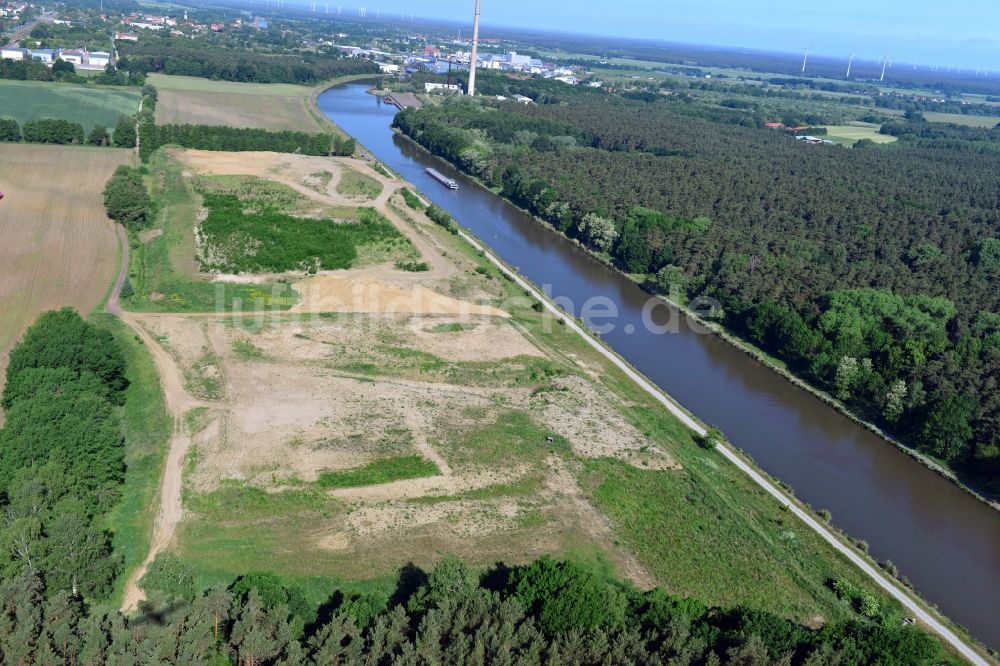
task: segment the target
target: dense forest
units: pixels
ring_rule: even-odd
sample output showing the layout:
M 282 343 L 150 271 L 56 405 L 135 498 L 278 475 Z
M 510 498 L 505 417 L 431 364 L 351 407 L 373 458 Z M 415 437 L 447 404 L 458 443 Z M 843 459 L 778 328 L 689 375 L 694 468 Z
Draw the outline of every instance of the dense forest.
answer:
M 50 597 L 91 601 L 105 598 L 121 568 L 120 556 L 112 552 L 110 534 L 102 527 L 102 518 L 120 499 L 125 467 L 120 418 L 116 410 L 127 384 L 124 357 L 113 335 L 82 320 L 74 310 L 66 309 L 43 314 L 11 352 L 2 399 L 6 422 L 0 430 L 0 577 L 7 594 L 24 582 L 21 577 L 44 581 Z M 14 613 L 5 600 L 0 631 L 5 642 L 3 663 L 34 663 L 11 657 L 12 642 L 25 640 L 28 617 L 38 617 L 41 610 L 34 602 Z
M 811 630 L 762 611 L 743 608 L 711 610 L 693 599 L 673 597 L 658 589 L 646 592 L 601 576 L 578 564 L 543 558 L 520 568 L 498 565 L 481 575 L 453 558 L 446 558 L 428 574 L 411 565 L 402 568 L 392 597 L 335 593 L 318 609 L 307 602 L 302 591 L 265 572 L 252 573 L 201 593 L 195 591 L 194 572 L 173 556 L 159 556 L 142 581 L 154 598 L 137 617 L 89 611 L 75 594 L 52 590 L 28 568 L 0 583 L 0 653 L 8 664 L 179 664 L 301 665 L 476 664 L 624 665 L 687 664 L 758 666 L 787 665 L 937 664 L 955 663 L 930 636 L 910 626 L 885 626 L 864 618 Z
M 904 438 L 915 447 L 950 464 L 993 492 L 1000 491 L 1000 242 L 999 132 L 902 120 L 885 129 L 900 141 L 883 147 L 864 140 L 852 148 L 806 145 L 781 132 L 741 126 L 739 111 L 673 97 L 646 95 L 631 99 L 537 82 L 484 77 L 489 94 L 526 94 L 538 104 L 460 100 L 399 113 L 395 125 L 418 143 L 500 190 L 502 194 L 665 294 L 675 284 L 683 300 L 710 296 L 722 305 L 712 313 L 737 331 L 788 362 L 792 369 Z
M 313 54 L 281 55 L 265 55 L 246 50 L 215 48 L 199 48 L 189 45 L 166 42 L 162 44 L 122 45 L 118 65 L 120 69 L 143 74 L 154 72 L 242 82 L 269 83 L 287 83 L 313 85 L 341 76 L 379 72 L 378 66 L 369 60 Z

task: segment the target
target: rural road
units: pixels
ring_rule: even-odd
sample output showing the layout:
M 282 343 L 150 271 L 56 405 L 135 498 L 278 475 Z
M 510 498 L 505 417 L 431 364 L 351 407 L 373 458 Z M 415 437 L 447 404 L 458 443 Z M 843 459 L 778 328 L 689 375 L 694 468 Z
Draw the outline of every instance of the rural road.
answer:
M 726 443 L 720 443 L 715 449 L 821 537 L 897 601 L 918 621 L 936 634 L 969 662 L 978 666 L 991 666 L 992 662 L 983 657 L 980 652 L 924 609 L 923 605 L 907 593 L 895 582 L 861 556 L 809 513 L 794 502 L 792 498 L 752 467 Z M 566 326 L 584 338 L 588 344 L 622 371 L 642 389 L 660 403 L 686 426 L 700 436 L 706 435 L 706 429 L 663 392 L 595 338 L 572 318 L 568 316 L 535 289 L 532 285 L 510 269 L 489 250 L 463 230 L 458 233 L 501 271 L 542 304 L 550 312 L 564 321 Z

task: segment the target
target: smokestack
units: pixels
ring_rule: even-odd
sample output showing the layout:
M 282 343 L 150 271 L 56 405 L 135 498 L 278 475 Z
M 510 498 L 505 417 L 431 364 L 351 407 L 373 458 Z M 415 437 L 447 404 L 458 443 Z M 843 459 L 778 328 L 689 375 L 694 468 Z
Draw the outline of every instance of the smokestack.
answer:
M 468 93 L 471 96 L 475 96 L 475 91 L 476 73 L 478 54 L 479 24 L 480 16 L 480 0 L 475 0 L 475 7 L 472 50 L 471 49 L 470 70 Z

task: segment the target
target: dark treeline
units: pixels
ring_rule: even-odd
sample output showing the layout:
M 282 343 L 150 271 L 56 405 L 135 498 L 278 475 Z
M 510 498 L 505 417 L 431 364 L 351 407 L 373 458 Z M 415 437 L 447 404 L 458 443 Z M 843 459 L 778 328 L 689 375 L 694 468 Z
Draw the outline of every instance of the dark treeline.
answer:
M 322 133 L 313 134 L 296 131 L 277 131 L 253 128 L 236 128 L 221 126 L 195 125 L 156 125 L 151 121 L 140 123 L 140 150 L 143 160 L 147 160 L 150 155 L 161 146 L 172 144 L 188 148 L 219 151 L 269 151 L 318 155 L 335 155 L 348 156 L 353 155 L 356 145 L 353 139 L 343 139 L 334 135 Z
M 931 637 L 910 626 L 887 627 L 865 619 L 839 623 L 813 630 L 751 608 L 709 609 L 695 600 L 672 597 L 659 589 L 643 592 L 614 580 L 609 581 L 576 564 L 544 558 L 522 568 L 498 566 L 481 575 L 449 557 L 428 574 L 411 565 L 403 569 L 391 599 L 335 593 L 319 609 L 309 606 L 299 589 L 286 587 L 275 577 L 261 572 L 241 577 L 228 587 L 214 587 L 201 594 L 194 593 L 193 573 L 174 557 L 160 557 L 143 580 L 158 601 L 134 618 L 88 612 L 75 596 L 62 592 L 52 594 L 38 577 L 25 570 L 0 585 L 0 645 L 5 663 L 140 664 L 236 664 L 254 666 L 417 664 L 628 665 L 858 665 L 875 663 L 912 665 L 954 663 Z
M 144 81 L 144 73 L 136 71 L 127 73 L 111 65 L 107 66 L 103 72 L 97 76 L 88 78 L 77 74 L 73 64 L 57 58 L 51 68 L 38 60 L 32 59 L 17 60 L 3 59 L 0 62 L 0 79 L 43 81 L 55 81 L 82 84 L 113 85 L 119 86 L 132 85 L 141 85 Z
M 39 60 L 31 59 L 16 60 L 8 59 L 0 59 L 0 79 L 25 80 L 51 81 L 55 79 L 53 70 Z
M 292 55 L 266 55 L 244 50 L 213 48 L 196 48 L 191 46 L 166 43 L 162 45 L 150 44 L 122 46 L 122 53 L 118 65 L 121 69 L 143 73 L 158 72 L 174 75 L 182 75 L 241 82 L 306 84 L 313 85 L 341 76 L 379 72 L 378 66 L 369 60 L 310 54 Z
M 22 140 L 28 143 L 69 144 L 83 144 L 85 139 L 84 130 L 82 124 L 59 119 L 44 118 L 25 122 L 21 129 Z
M 13 118 L 0 118 L 0 142 L 19 142 L 57 144 L 83 144 L 85 139 L 84 130 L 81 124 L 59 119 L 39 119 L 26 122 L 23 127 Z M 106 127 L 96 124 L 86 136 L 86 143 L 95 146 L 110 146 L 131 147 L 135 146 L 134 129 L 134 120 L 127 118 L 121 118 L 115 131 L 113 140 Z M 130 130 L 131 132 L 131 145 L 127 144 Z
M 126 365 L 121 349 L 110 333 L 83 321 L 75 311 L 68 309 L 43 314 L 11 352 L 2 399 L 6 422 L 0 432 L 0 577 L 8 594 L 28 578 L 35 592 L 44 580 L 48 596 L 77 601 L 105 599 L 121 569 L 120 557 L 112 552 L 110 536 L 103 526 L 103 515 L 119 501 L 125 471 L 123 439 L 116 406 L 123 401 Z M 37 616 L 42 609 L 35 602 L 33 607 L 24 606 L 15 614 L 9 605 L 2 611 L 3 663 L 38 663 L 31 660 L 11 658 L 17 642 L 24 640 L 27 618 Z
M 735 329 L 789 362 L 794 371 L 837 394 L 862 414 L 888 426 L 921 450 L 947 461 L 993 491 L 1000 490 L 1000 294 L 1000 192 L 995 185 L 1000 163 L 994 131 L 913 122 L 899 125 L 900 143 L 879 147 L 862 141 L 853 149 L 804 145 L 783 133 L 739 126 L 726 116 L 743 112 L 676 99 L 648 102 L 590 93 L 562 92 L 559 104 L 532 105 L 454 102 L 399 114 L 395 125 L 425 147 L 501 190 L 503 195 L 617 263 L 624 271 L 646 277 L 649 287 L 665 291 L 675 283 L 682 298 L 714 297 L 723 307 L 714 313 Z

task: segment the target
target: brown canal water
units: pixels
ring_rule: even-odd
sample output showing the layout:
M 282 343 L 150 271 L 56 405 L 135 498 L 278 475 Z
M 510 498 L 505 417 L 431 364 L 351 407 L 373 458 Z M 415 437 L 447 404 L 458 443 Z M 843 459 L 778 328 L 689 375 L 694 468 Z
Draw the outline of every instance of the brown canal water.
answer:
M 617 317 L 583 316 L 591 327 L 614 326 L 601 336 L 612 348 L 703 421 L 720 428 L 734 444 L 751 455 L 760 467 L 792 487 L 798 497 L 815 507 L 831 510 L 836 525 L 869 543 L 871 553 L 881 560 L 891 560 L 924 597 L 991 647 L 1000 649 L 1000 514 L 716 336 L 698 333 L 684 320 L 669 333 L 652 332 L 643 319 L 650 296 L 632 282 L 593 259 L 576 245 L 552 232 L 445 163 L 392 132 L 390 126 L 397 109 L 366 93 L 369 83 L 361 82 L 336 87 L 319 96 L 319 109 L 372 153 L 490 246 L 495 253 L 552 296 L 576 305 L 573 314 L 580 315 L 583 304 L 602 298 L 594 314 L 616 308 Z M 458 191 L 447 190 L 424 173 L 431 166 L 461 184 Z M 664 326 L 672 315 L 661 305 L 644 317 Z

